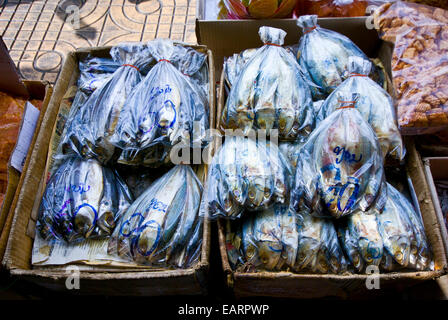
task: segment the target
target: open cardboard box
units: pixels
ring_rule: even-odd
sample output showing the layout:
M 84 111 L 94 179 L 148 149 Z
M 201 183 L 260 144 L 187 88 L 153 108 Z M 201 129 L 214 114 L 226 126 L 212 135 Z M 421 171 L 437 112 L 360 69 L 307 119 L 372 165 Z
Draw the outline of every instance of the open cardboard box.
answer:
M 41 124 L 52 93 L 52 87 L 48 82 L 42 81 L 31 81 L 27 80 L 21 81 L 14 63 L 10 57 L 7 49 L 2 39 L 0 37 L 0 91 L 29 99 L 37 99 L 43 101 L 42 107 L 35 131 L 23 169 L 23 172 L 26 172 L 30 162 L 31 151 L 34 147 Z M 9 210 L 17 204 L 19 194 L 16 190 L 20 191 L 24 183 L 24 173 L 23 175 L 9 164 L 8 167 L 8 184 L 5 196 L 0 211 L 0 261 L 3 257 L 7 243 L 12 221 L 12 210 Z
M 68 88 L 75 84 L 79 76 L 78 61 L 90 54 L 97 57 L 110 57 L 109 52 L 111 47 L 82 48 L 68 54 L 65 61 L 43 120 L 42 127 L 31 155 L 31 160 L 25 176 L 25 182 L 19 196 L 18 201 L 14 207 L 14 218 L 8 244 L 3 263 L 12 275 L 31 281 L 45 287 L 56 290 L 65 290 L 67 274 L 64 266 L 32 267 L 31 261 L 34 233 L 35 219 L 43 191 L 43 181 L 46 181 L 46 167 L 48 151 L 56 125 L 61 102 Z M 204 227 L 200 262 L 190 269 L 184 269 L 174 270 L 170 269 L 132 268 L 121 266 L 111 268 L 107 266 L 78 264 L 80 271 L 80 293 L 116 295 L 191 295 L 204 294 L 207 290 L 207 276 L 209 265 L 210 241 L 210 222 L 205 220 Z M 213 55 L 205 46 L 190 46 L 208 55 L 209 78 L 213 80 L 214 74 Z M 210 107 L 210 125 L 214 127 L 215 93 L 214 84 L 211 80 L 209 89 Z
M 442 226 L 439 221 L 432 201 L 430 189 L 426 181 L 422 160 L 415 147 L 413 139 L 409 138 L 406 142 L 407 153 L 406 162 L 406 174 L 410 180 L 409 188 L 414 191 L 414 205 L 422 214 L 426 232 L 433 251 L 435 263 L 435 270 L 423 272 L 402 272 L 384 273 L 380 275 L 380 290 L 368 290 L 366 286 L 367 275 L 358 274 L 348 275 L 296 274 L 289 272 L 258 272 L 254 273 L 236 272 L 231 269 L 227 256 L 225 241 L 225 224 L 220 221 L 218 225 L 220 252 L 224 271 L 227 276 L 228 286 L 232 288 L 237 297 L 254 296 L 288 297 L 293 298 L 314 298 L 331 296 L 344 297 L 353 297 L 357 295 L 380 294 L 386 290 L 399 290 L 426 280 L 438 278 L 446 273 L 447 265 L 446 249 L 444 244 Z M 250 20 L 203 22 L 199 21 L 197 25 L 199 34 L 198 39 L 207 39 L 209 46 L 216 51 L 217 64 L 223 61 L 223 57 L 238 53 L 244 49 L 262 46 L 258 34 L 258 27 L 265 25 L 277 27 L 289 31 L 284 45 L 297 44 L 300 36 L 300 29 L 296 26 L 295 20 Z M 362 18 L 336 19 L 319 19 L 319 24 L 323 27 L 343 33 L 351 39 L 371 58 L 379 58 L 390 78 L 391 70 L 392 45 L 384 42 L 378 37 L 377 32 L 366 28 L 366 17 Z M 221 63 L 221 68 L 217 66 L 217 72 L 221 71 L 220 83 L 218 97 L 217 128 L 220 124 L 220 116 L 226 100 L 226 86 Z M 393 89 L 389 80 L 388 90 L 393 96 Z M 208 38 L 213 28 L 216 36 Z M 219 25 L 223 25 L 223 30 L 218 31 Z

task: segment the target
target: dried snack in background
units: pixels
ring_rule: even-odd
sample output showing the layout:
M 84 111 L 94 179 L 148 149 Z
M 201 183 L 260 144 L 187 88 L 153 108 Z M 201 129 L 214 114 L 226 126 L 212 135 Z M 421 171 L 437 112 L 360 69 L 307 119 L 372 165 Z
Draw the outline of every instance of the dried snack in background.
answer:
M 381 146 L 383 156 L 390 155 L 399 160 L 403 160 L 405 155 L 405 148 L 399 131 L 396 122 L 394 103 L 392 99 L 388 93 L 376 83 L 368 77 L 372 65 L 369 61 L 359 57 L 350 57 L 348 66 L 349 76 L 344 82 L 335 89 L 325 101 L 320 110 L 317 117 L 317 122 L 321 121 L 327 117 L 339 107 L 338 96 L 341 93 L 345 95 L 355 92 L 359 94 L 359 99 L 355 107 L 372 127 L 375 132 Z
M 223 131 L 227 129 L 241 129 L 245 135 L 253 129 L 259 129 L 266 130 L 266 134 L 270 135 L 272 129 L 278 130 L 279 140 L 293 140 L 302 135 L 306 136 L 312 131 L 314 113 L 309 85 L 292 54 L 282 47 L 286 32 L 280 29 L 268 27 L 260 27 L 259 34 L 264 46 L 258 49 L 244 65 L 239 73 L 233 76 L 228 67 L 229 80 L 233 83 L 224 108 L 222 112 L 220 126 Z
M 447 80 L 448 70 L 448 59 L 445 54 L 448 47 L 448 11 L 438 8 L 402 2 L 382 6 L 374 14 L 375 24 L 379 26 L 380 37 L 395 44 L 392 59 L 392 77 L 397 100 L 397 110 L 398 124 L 402 133 L 411 135 L 420 134 L 428 134 L 448 128 L 448 84 Z
M 191 55 L 185 56 L 183 51 L 169 39 L 156 39 L 146 44 L 152 56 L 158 61 L 143 80 L 133 91 L 126 101 L 125 106 L 120 114 L 113 139 L 114 145 L 123 150 L 119 159 L 119 163 L 131 165 L 157 165 L 157 163 L 166 163 L 169 159 L 169 154 L 175 146 L 199 148 L 206 146 L 206 132 L 209 127 L 209 103 L 207 94 L 197 81 L 193 81 L 176 68 L 187 58 L 190 64 L 182 66 L 181 70 L 187 71 L 192 74 L 199 70 L 205 62 L 205 55 L 194 50 L 190 52 L 203 57 L 196 60 L 191 60 Z
M 111 238 L 109 242 L 108 253 L 145 265 L 182 268 L 188 268 L 199 261 L 202 241 L 203 219 L 198 214 L 199 205 L 201 200 L 202 185 L 191 167 L 187 165 L 177 165 L 167 173 L 157 180 L 143 193 L 137 198 L 127 210 Z
M 355 107 L 360 95 L 354 94 L 340 94 L 338 98 L 340 103 L 338 109 L 331 114 L 317 126 L 301 149 L 298 157 L 295 178 L 291 194 L 291 205 L 297 212 L 304 211 L 312 212 L 313 215 L 326 217 L 331 216 L 337 218 L 351 214 L 357 210 L 366 211 L 373 207 L 383 209 L 386 198 L 385 180 L 381 147 L 374 131 Z
M 239 136 L 228 136 L 224 143 L 214 156 L 210 166 L 200 211 L 203 216 L 212 218 L 223 217 L 233 219 L 240 217 L 244 210 L 255 211 L 265 209 L 274 203 L 285 203 L 289 196 L 290 180 L 292 176 L 292 170 L 288 162 L 281 153 L 276 145 L 263 140 L 256 141 L 252 139 Z
M 221 0 L 219 4 L 220 9 L 218 17 L 220 19 L 259 19 L 282 18 L 292 17 L 291 16 L 297 0 Z
M 87 238 L 106 238 L 112 234 L 118 221 L 132 202 L 133 198 L 126 185 L 115 171 L 102 166 L 94 159 L 84 160 L 76 156 L 67 158 L 54 172 L 47 184 L 40 204 L 36 229 L 44 240 L 64 240 L 68 242 L 80 241 Z
M 357 45 L 353 43 L 350 39 L 343 35 L 334 31 L 322 28 L 317 23 L 317 15 L 307 15 L 299 17 L 297 23 L 303 30 L 303 35 L 299 41 L 299 46 L 297 56 L 300 66 L 307 71 L 309 77 L 316 86 L 311 88 L 314 100 L 324 99 L 346 79 L 348 75 L 348 64 L 350 56 L 358 56 L 368 61 L 368 58 Z M 371 75 L 375 73 L 375 68 L 372 68 Z

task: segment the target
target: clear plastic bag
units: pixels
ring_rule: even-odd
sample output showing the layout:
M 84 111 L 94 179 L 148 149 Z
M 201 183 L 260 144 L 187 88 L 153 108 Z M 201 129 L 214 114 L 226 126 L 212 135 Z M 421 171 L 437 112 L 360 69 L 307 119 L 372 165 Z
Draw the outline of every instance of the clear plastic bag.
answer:
M 253 139 L 239 136 L 227 136 L 225 142 L 213 157 L 210 167 L 201 205 L 200 214 L 206 217 L 216 218 L 220 216 L 232 219 L 239 218 L 244 210 L 255 211 L 265 209 L 273 203 L 285 203 L 288 199 L 292 175 L 292 169 L 275 144 L 262 140 L 257 141 Z
M 355 107 L 372 127 L 376 134 L 381 146 L 382 152 L 384 157 L 388 154 L 399 160 L 403 160 L 405 155 L 405 150 L 401 136 L 396 123 L 396 118 L 394 104 L 393 100 L 387 92 L 371 79 L 367 76 L 370 72 L 372 65 L 369 61 L 359 57 L 349 57 L 348 69 L 350 76 L 332 92 L 320 109 L 317 118 L 318 123 L 327 117 L 339 107 L 338 97 L 339 93 L 346 95 L 355 92 L 359 94 L 359 99 Z
M 314 217 L 305 211 L 298 214 L 298 230 L 299 236 L 297 257 L 292 267 L 296 272 L 329 273 L 342 273 L 346 271 L 348 266 L 342 249 L 338 241 L 337 232 L 331 220 Z
M 359 96 L 355 93 L 347 95 L 339 94 L 340 105 L 337 110 L 319 124 L 300 150 L 297 162 L 295 181 L 291 195 L 291 205 L 298 212 L 305 210 L 317 216 L 332 216 L 336 218 L 348 215 L 359 209 L 364 212 L 375 206 L 381 210 L 384 206 L 386 193 L 382 153 L 380 145 L 373 130 L 356 108 Z
M 220 8 L 221 8 L 218 17 L 220 19 L 259 19 L 282 18 L 292 17 L 292 12 L 296 4 L 297 0 L 221 0 L 219 4 Z
M 125 107 L 120 115 L 113 140 L 115 145 L 124 150 L 119 158 L 119 163 L 136 165 L 140 164 L 147 165 L 165 161 L 173 147 L 177 145 L 196 148 L 203 147 L 206 143 L 205 138 L 206 132 L 209 127 L 209 108 L 208 97 L 203 89 L 199 87 L 198 82 L 191 80 L 179 71 L 175 66 L 181 64 L 183 59 L 191 60 L 190 56 L 184 57 L 184 51 L 167 39 L 157 39 L 148 43 L 148 48 L 152 55 L 158 62 L 150 71 L 142 82 L 133 91 L 126 101 Z M 194 74 L 195 69 L 203 67 L 198 63 L 190 63 L 188 70 L 190 74 Z
M 113 59 L 105 58 L 93 57 L 89 56 L 83 60 L 79 62 L 79 67 L 80 73 L 78 81 L 78 88 L 88 94 L 93 93 L 97 88 L 102 86 L 122 64 L 118 61 L 114 61 Z
M 311 88 L 314 100 L 324 99 L 345 80 L 348 75 L 348 59 L 352 56 L 358 56 L 368 61 L 368 58 L 350 39 L 343 35 L 334 31 L 322 28 L 317 23 L 317 15 L 307 15 L 299 17 L 297 24 L 303 29 L 303 35 L 300 39 L 297 58 L 301 67 L 308 72 L 310 78 L 316 86 Z
M 52 175 L 47 185 L 39 208 L 38 219 L 35 227 L 43 239 L 50 240 L 54 239 L 72 242 L 83 240 L 87 238 L 108 238 L 114 230 L 117 222 L 131 204 L 133 198 L 126 185 L 115 171 L 101 166 L 95 159 L 83 160 L 75 155 L 62 163 Z
M 306 141 L 305 137 L 304 139 L 299 139 L 295 141 L 289 142 L 291 141 L 284 141 L 279 143 L 278 147 L 279 149 L 282 153 L 284 157 L 288 160 L 290 164 L 292 169 L 295 169 L 297 165 L 297 161 L 300 154 L 300 149 L 304 144 Z
M 275 204 L 273 207 L 242 219 L 237 228 L 227 225 L 226 244 L 229 260 L 234 269 L 243 269 L 249 271 L 273 271 L 292 270 L 299 273 L 341 273 L 347 270 L 347 264 L 342 249 L 339 244 L 336 230 L 330 220 L 315 218 L 306 213 L 297 215 L 290 210 L 287 205 Z
M 82 104 L 70 125 L 64 138 L 62 143 L 66 145 L 70 145 L 77 153 L 85 158 L 95 158 L 102 163 L 108 163 L 112 158 L 115 152 L 115 148 L 111 142 L 111 138 L 116 128 L 119 117 L 125 105 L 126 99 L 133 89 L 141 80 L 140 68 L 150 63 L 152 58 L 145 45 L 137 43 L 124 43 L 112 48 L 110 52 L 113 59 L 122 65 L 111 76 L 103 80 L 102 85 L 92 93 L 86 102 Z
M 189 165 L 178 165 L 153 183 L 150 187 L 133 202 L 124 215 L 109 242 L 108 253 L 112 255 L 117 255 L 125 259 L 132 260 L 140 264 L 165 267 L 187 268 L 198 262 L 200 256 L 202 240 L 203 218 L 198 215 L 199 204 L 201 200 L 202 185 Z
M 398 123 L 401 133 L 407 135 L 430 134 L 448 127 L 448 59 L 446 53 L 448 46 L 448 11 L 438 8 L 399 1 L 395 3 L 382 6 L 375 13 L 374 17 L 375 25 L 379 26 L 379 34 L 382 39 L 395 44 L 392 56 L 392 75 L 397 101 L 397 113 Z
M 230 89 L 233 85 L 238 79 L 238 77 L 247 62 L 257 53 L 257 49 L 247 49 L 239 53 L 229 57 L 225 59 L 224 66 L 225 80 L 228 85 Z
M 271 129 L 277 129 L 279 138 L 292 140 L 301 135 L 307 135 L 312 131 L 314 114 L 309 86 L 292 54 L 282 47 L 286 33 L 283 30 L 269 27 L 260 27 L 259 32 L 260 37 L 264 44 L 244 66 L 240 73 L 236 75 L 237 79 L 232 87 L 221 116 L 221 129 L 241 129 L 245 135 L 252 129 L 264 129 L 269 136 Z
M 367 266 L 376 266 L 382 270 L 387 272 L 405 269 L 422 271 L 427 270 L 433 270 L 434 266 L 430 247 L 427 241 L 421 218 L 419 214 L 402 194 L 391 185 L 387 183 L 387 200 L 384 209 L 381 213 L 375 209 L 369 212 L 357 211 L 339 224 L 339 233 L 341 242 L 348 257 L 357 272 L 364 272 Z

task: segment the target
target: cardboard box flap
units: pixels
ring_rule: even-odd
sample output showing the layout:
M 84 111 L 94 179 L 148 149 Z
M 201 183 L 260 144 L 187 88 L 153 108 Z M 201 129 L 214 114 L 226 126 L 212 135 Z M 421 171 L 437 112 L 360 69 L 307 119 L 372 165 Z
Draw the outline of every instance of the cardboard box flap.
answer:
M 0 78 L 0 90 L 5 91 L 11 94 L 21 96 L 28 97 L 28 92 L 25 86 L 22 81 L 21 81 L 15 65 L 10 56 L 7 47 L 0 36 L 0 74 L 2 75 Z

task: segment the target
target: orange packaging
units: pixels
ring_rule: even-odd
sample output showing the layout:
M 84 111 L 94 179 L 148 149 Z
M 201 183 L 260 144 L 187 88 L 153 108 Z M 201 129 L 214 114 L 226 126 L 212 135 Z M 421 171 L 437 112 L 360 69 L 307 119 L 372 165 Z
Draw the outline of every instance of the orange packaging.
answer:
M 0 130 L 1 134 L 0 145 L 0 205 L 1 207 L 8 183 L 8 163 L 13 150 L 17 141 L 25 105 L 27 100 L 18 97 L 14 97 L 0 91 Z M 32 100 L 31 103 L 40 110 L 43 101 L 36 100 Z

